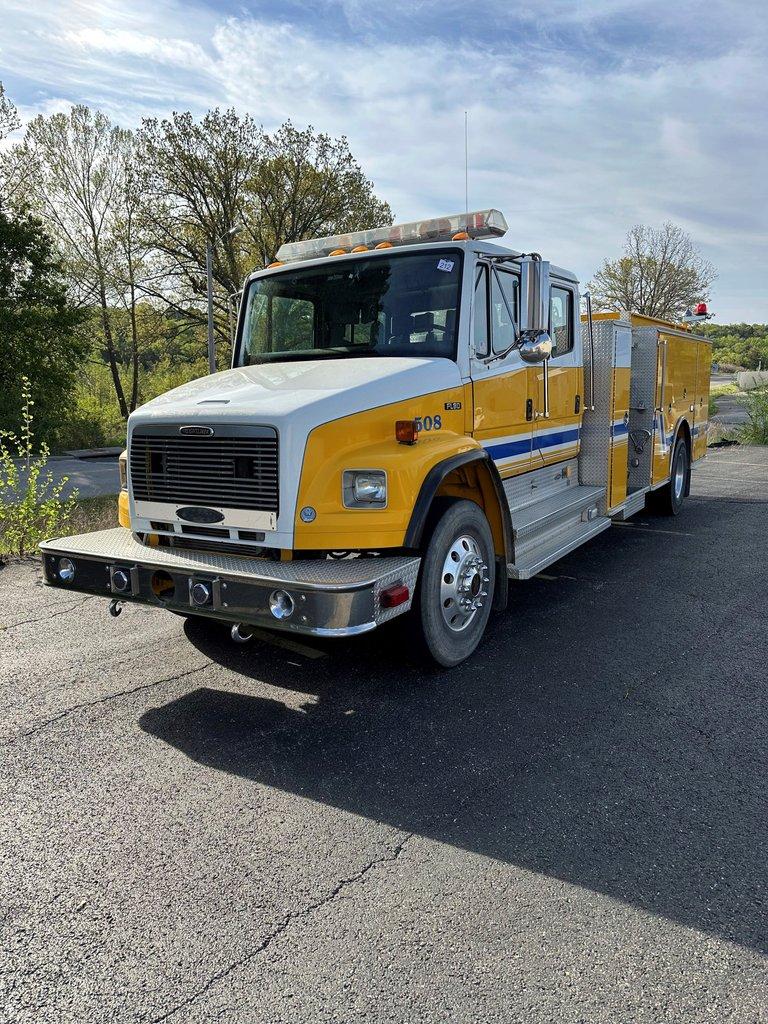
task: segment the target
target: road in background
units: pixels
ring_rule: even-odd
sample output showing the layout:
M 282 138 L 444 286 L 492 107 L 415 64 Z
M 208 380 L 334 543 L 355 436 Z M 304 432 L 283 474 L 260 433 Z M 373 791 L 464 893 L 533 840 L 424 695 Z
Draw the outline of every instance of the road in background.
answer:
M 493 617 L 481 650 L 451 672 L 421 669 L 400 623 L 348 642 L 231 644 L 224 628 L 200 628 L 162 611 L 129 606 L 113 621 L 101 599 L 44 588 L 36 564 L 15 564 L 0 570 L 0 683 L 2 687 L 0 865 L 4 897 L 0 1020 L 20 1024 L 95 1024 L 108 1021 L 251 1024 L 488 1022 L 636 1024 L 767 1021 L 766 892 L 768 722 L 766 718 L 766 520 L 768 449 L 732 448 L 711 453 L 694 475 L 693 494 L 678 519 L 643 514 L 611 529 L 531 582 L 513 586 L 510 611 Z
M 57 483 L 64 477 L 68 478 L 63 493 L 63 497 L 68 497 L 77 489 L 79 498 L 89 498 L 113 495 L 117 495 L 120 489 L 117 453 L 98 457 L 76 457 L 69 455 L 53 456 L 48 459 L 47 470 L 51 472 L 53 481 Z

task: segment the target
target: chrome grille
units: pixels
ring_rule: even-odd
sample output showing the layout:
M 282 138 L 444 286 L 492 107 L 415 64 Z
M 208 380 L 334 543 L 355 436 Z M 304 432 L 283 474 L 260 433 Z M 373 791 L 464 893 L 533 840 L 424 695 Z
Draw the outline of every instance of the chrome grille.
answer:
M 161 425 L 144 431 L 138 426 L 132 434 L 129 454 L 132 492 L 135 500 L 182 505 L 195 505 L 278 512 L 278 441 L 275 429 L 262 427 L 228 427 L 226 435 L 211 436 L 179 435 L 179 425 Z

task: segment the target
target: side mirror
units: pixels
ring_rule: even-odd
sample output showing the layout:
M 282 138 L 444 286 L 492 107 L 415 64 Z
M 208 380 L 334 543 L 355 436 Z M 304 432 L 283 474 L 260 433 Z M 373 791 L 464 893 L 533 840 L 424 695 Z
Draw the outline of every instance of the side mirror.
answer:
M 522 335 L 547 332 L 549 328 L 550 278 L 550 265 L 548 261 L 542 261 L 538 255 L 524 256 L 521 261 L 521 306 L 520 329 Z
M 537 335 L 533 335 L 529 334 L 523 337 L 519 347 L 519 352 L 522 360 L 528 363 L 536 363 L 541 362 L 547 359 L 551 356 L 553 346 L 552 341 L 548 333 L 545 332 Z

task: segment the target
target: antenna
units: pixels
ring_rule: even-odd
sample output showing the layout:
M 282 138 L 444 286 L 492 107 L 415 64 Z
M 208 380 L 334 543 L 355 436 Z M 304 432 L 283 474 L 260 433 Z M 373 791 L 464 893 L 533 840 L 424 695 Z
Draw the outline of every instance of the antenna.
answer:
M 465 115 L 465 162 L 465 212 L 469 212 L 468 193 L 468 112 L 466 109 L 464 113 Z

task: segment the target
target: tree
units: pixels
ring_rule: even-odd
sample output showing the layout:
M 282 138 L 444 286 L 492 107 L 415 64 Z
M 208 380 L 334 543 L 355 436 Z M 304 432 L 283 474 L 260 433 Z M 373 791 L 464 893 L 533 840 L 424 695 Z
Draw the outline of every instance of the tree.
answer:
M 372 183 L 364 174 L 352 155 L 345 137 L 334 139 L 309 127 L 301 132 L 288 121 L 271 136 L 264 135 L 262 155 L 252 186 L 260 216 L 245 224 L 261 261 L 268 264 L 282 243 L 392 224 L 392 212 L 388 204 L 375 196 Z
M 241 117 L 233 110 L 214 109 L 197 122 L 189 112 L 175 113 L 168 120 L 145 119 L 139 137 L 142 155 L 145 228 L 153 243 L 154 272 L 143 287 L 146 293 L 165 302 L 175 312 L 201 324 L 205 319 L 206 277 L 206 248 L 209 241 L 213 246 L 213 268 L 216 330 L 224 338 L 228 338 L 228 295 L 237 291 L 250 261 L 242 236 L 230 233 L 241 222 L 250 222 L 258 215 L 249 186 L 256 172 L 263 134 L 250 116 Z
M 15 148 L 0 154 L 0 207 L 7 206 L 16 198 L 23 186 L 23 176 L 15 158 Z M 19 127 L 21 123 L 15 106 L 7 96 L 2 82 L 0 80 L 0 142 Z
M 699 329 L 713 340 L 713 361 L 722 364 L 742 367 L 753 370 L 768 367 L 768 324 L 719 324 L 707 323 Z
M 679 226 L 666 221 L 659 229 L 637 224 L 628 232 L 623 255 L 617 259 L 604 261 L 589 286 L 597 309 L 624 309 L 631 312 L 672 320 L 679 319 L 693 304 L 709 299 L 709 289 L 716 276 L 714 268 L 697 250 L 690 236 Z
M 129 411 L 120 375 L 111 312 L 114 305 L 114 265 L 116 246 L 114 231 L 125 166 L 123 156 L 130 134 L 113 125 L 105 115 L 78 104 L 67 114 L 39 115 L 28 124 L 23 142 L 17 147 L 16 158 L 26 169 L 25 199 L 43 216 L 65 258 L 72 285 L 76 287 L 80 301 L 97 308 L 106 353 L 121 414 L 127 419 Z
M 20 127 L 20 120 L 15 106 L 7 96 L 2 82 L 0 80 L 0 140 L 4 139 L 13 131 Z
M 147 229 L 158 257 L 156 275 L 149 293 L 164 299 L 174 310 L 201 324 L 204 320 L 206 291 L 205 256 L 207 242 L 212 242 L 216 333 L 228 339 L 228 297 L 239 290 L 247 273 L 270 262 L 281 243 L 319 235 L 371 227 L 392 222 L 391 208 L 375 196 L 373 187 L 350 152 L 346 138 L 335 140 L 309 127 L 301 132 L 288 122 L 270 136 L 249 117 L 215 109 L 196 122 L 190 113 L 176 113 L 167 121 L 145 120 L 140 135 L 145 180 Z M 231 230 L 241 224 L 242 231 L 234 235 Z
M 89 346 L 82 329 L 86 314 L 69 300 L 62 265 L 40 220 L 30 214 L 16 215 L 0 209 L 0 430 L 18 431 L 22 417 L 22 381 L 26 377 L 33 381 L 32 397 L 37 407 L 38 434 L 45 439 L 54 436 L 61 425 L 79 368 Z

